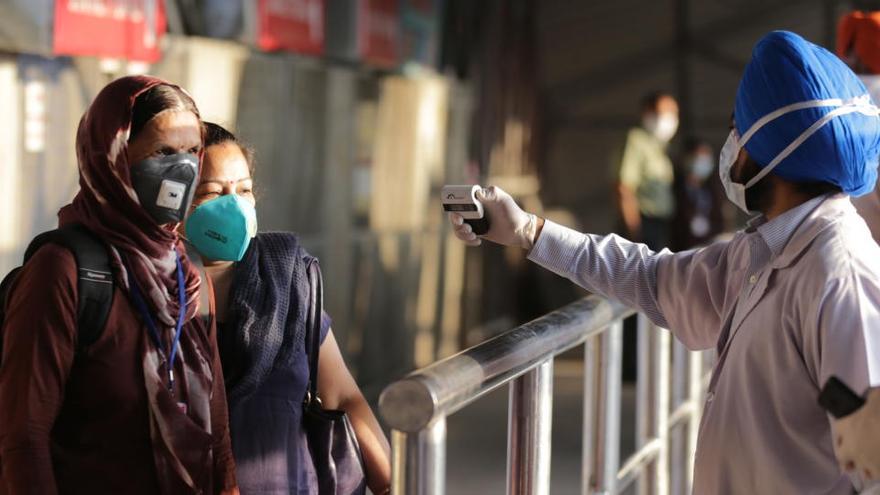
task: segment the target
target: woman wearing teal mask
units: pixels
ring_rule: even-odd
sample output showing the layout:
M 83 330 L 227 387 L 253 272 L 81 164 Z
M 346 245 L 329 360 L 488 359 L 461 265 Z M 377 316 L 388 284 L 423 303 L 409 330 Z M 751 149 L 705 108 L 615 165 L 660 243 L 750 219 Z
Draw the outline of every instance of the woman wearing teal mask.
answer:
M 232 134 L 216 124 L 206 123 L 205 157 L 191 212 L 185 224 L 186 238 L 202 256 L 207 273 L 213 281 L 218 324 L 218 340 L 228 396 L 233 452 L 237 461 L 237 476 L 242 493 L 316 493 L 315 469 L 303 441 L 302 406 L 306 393 L 309 375 L 305 344 L 306 315 L 310 305 L 306 267 L 313 258 L 301 247 L 293 233 L 256 233 L 256 216 L 252 174 L 253 153 Z M 387 493 L 390 482 L 389 446 L 384 434 L 344 362 L 330 327 L 329 317 L 325 314 L 321 326 L 321 342 L 318 364 L 318 393 L 326 409 L 336 409 L 348 412 L 362 453 L 368 486 L 375 494 Z

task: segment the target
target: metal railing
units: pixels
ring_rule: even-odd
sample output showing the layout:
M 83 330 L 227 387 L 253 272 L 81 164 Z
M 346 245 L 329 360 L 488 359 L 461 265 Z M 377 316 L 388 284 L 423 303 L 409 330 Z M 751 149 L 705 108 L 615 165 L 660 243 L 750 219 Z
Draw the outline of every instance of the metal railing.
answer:
M 593 295 L 415 372 L 388 386 L 380 397 L 380 412 L 392 429 L 392 493 L 396 495 L 437 495 L 445 493 L 446 418 L 494 389 L 509 383 L 507 493 L 515 495 L 549 495 L 554 356 L 584 344 L 584 397 L 582 493 L 617 494 L 635 482 L 640 493 L 689 493 L 704 382 L 702 354 L 687 352 L 679 343 L 672 347 L 670 333 L 656 328 L 641 314 L 638 320 L 638 372 L 636 390 L 636 452 L 620 465 L 622 320 L 634 312 L 618 303 Z

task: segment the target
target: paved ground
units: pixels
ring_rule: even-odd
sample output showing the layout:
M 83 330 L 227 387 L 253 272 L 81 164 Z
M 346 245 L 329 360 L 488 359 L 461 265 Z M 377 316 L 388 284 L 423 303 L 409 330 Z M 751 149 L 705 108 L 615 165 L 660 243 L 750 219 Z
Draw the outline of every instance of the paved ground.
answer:
M 505 387 L 476 402 L 448 419 L 447 470 L 447 495 L 501 495 L 505 494 L 507 415 L 508 389 Z M 582 403 L 582 381 L 579 368 L 565 364 L 557 366 L 554 387 L 551 481 L 551 495 L 579 495 L 580 482 Z M 625 458 L 632 452 L 634 440 L 634 389 L 624 386 L 621 425 L 622 435 L 621 456 Z

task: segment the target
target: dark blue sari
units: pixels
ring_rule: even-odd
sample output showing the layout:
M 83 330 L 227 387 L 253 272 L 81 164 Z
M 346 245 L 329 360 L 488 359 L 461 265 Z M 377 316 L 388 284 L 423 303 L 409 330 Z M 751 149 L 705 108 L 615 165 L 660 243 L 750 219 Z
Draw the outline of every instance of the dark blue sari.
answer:
M 258 235 L 252 242 L 242 261 L 236 264 L 229 296 L 228 320 L 218 324 L 218 337 L 228 396 L 230 429 L 238 482 L 242 494 L 315 494 L 314 468 L 306 445 L 302 422 L 302 411 L 309 375 L 304 339 L 309 296 L 305 265 L 311 258 L 291 233 L 267 233 Z M 330 327 L 330 320 L 325 314 L 322 323 L 322 343 Z

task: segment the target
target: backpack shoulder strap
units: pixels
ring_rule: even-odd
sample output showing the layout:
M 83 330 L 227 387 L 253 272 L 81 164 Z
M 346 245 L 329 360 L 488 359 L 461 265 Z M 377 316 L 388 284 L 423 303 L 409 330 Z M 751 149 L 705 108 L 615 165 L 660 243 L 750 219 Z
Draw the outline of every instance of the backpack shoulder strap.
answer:
M 60 245 L 73 252 L 77 266 L 77 281 L 78 299 L 77 316 L 78 346 L 81 350 L 95 342 L 100 336 L 106 323 L 112 303 L 114 290 L 112 271 L 107 246 L 83 226 L 74 224 L 40 234 L 31 242 L 26 251 L 24 261 L 27 262 L 44 244 L 51 243 Z
M 11 289 L 22 267 L 19 266 L 10 271 L 2 280 L 0 283 L 0 361 L 2 361 L 3 338 L 2 329 L 5 318 L 6 307 Z
M 5 318 L 5 308 L 10 291 L 13 284 L 21 270 L 21 265 L 12 269 L 0 282 L 0 326 Z

